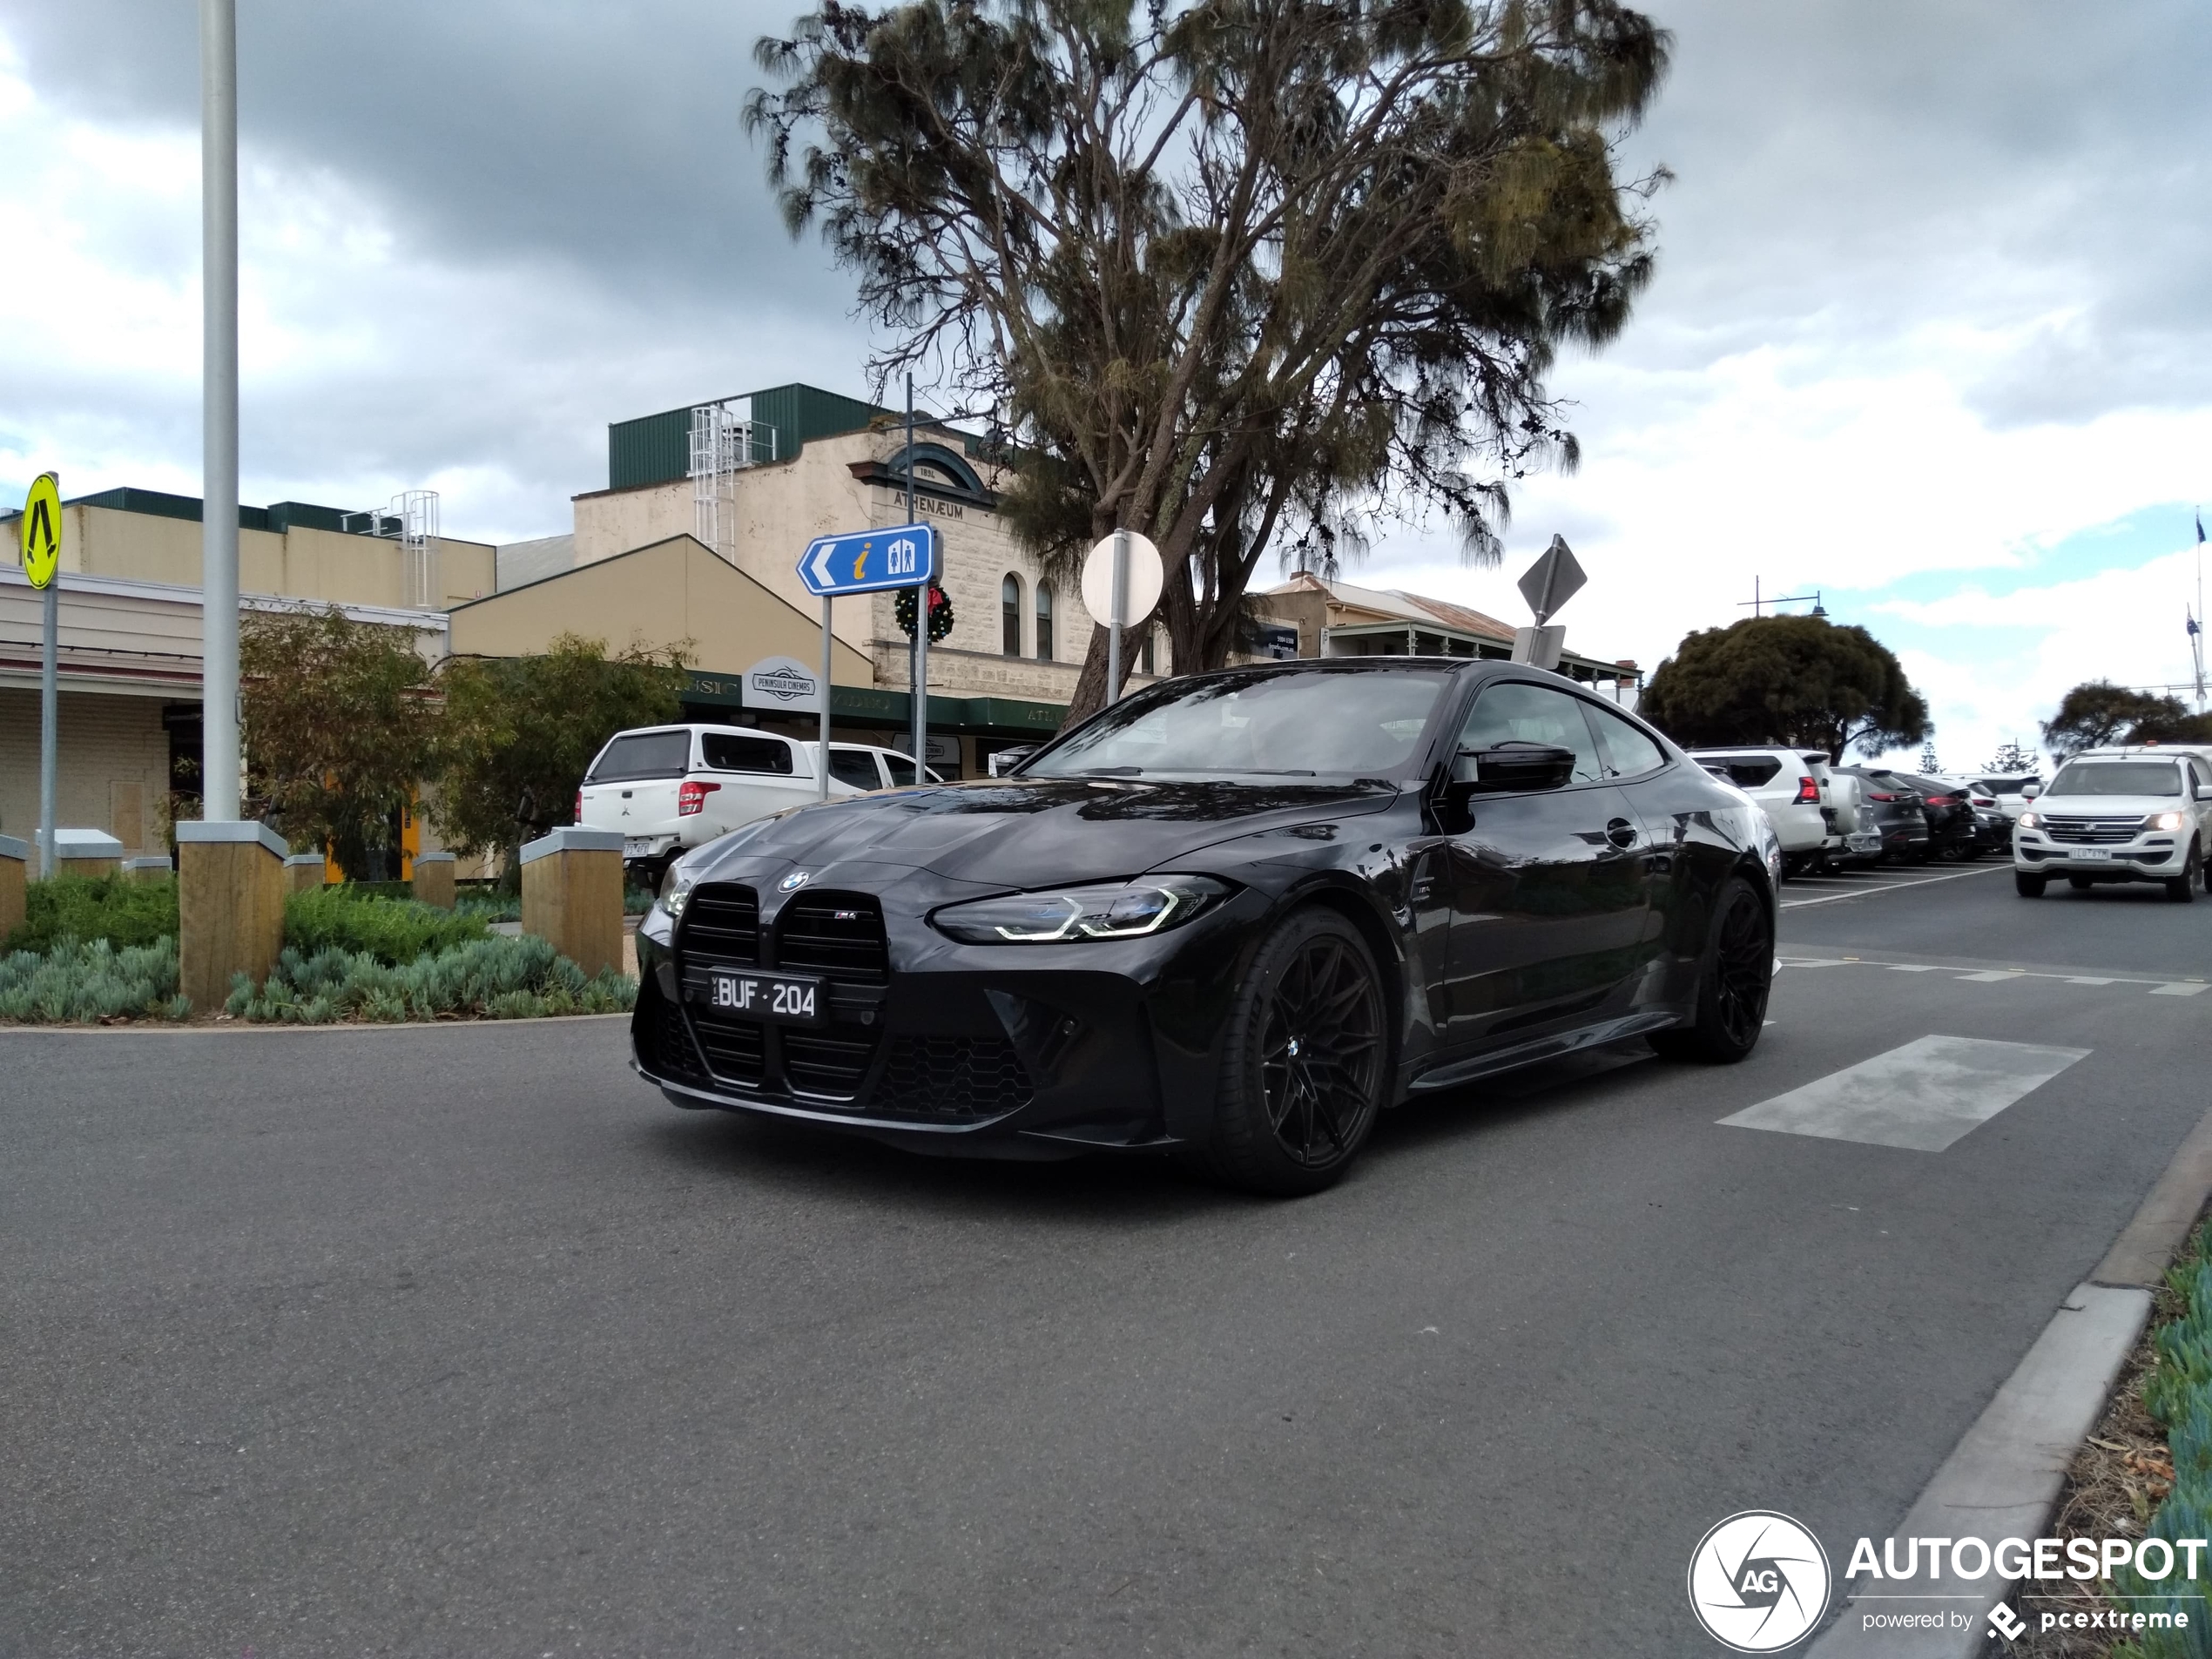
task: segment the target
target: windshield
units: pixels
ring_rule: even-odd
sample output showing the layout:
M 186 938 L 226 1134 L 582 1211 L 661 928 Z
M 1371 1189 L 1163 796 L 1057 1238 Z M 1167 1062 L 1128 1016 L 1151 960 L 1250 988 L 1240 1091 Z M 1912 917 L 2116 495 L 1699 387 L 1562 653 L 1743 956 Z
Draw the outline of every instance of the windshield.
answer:
M 1029 777 L 1200 775 L 1231 778 L 1340 774 L 1387 778 L 1400 772 L 1418 753 L 1428 722 L 1450 676 L 1443 672 L 1398 671 L 1318 672 L 1252 671 L 1165 685 L 1126 700 L 1021 770 Z
M 2170 761 L 2115 761 L 2068 764 L 2059 772 L 2047 792 L 2047 796 L 2175 796 L 2182 793 L 2178 768 Z

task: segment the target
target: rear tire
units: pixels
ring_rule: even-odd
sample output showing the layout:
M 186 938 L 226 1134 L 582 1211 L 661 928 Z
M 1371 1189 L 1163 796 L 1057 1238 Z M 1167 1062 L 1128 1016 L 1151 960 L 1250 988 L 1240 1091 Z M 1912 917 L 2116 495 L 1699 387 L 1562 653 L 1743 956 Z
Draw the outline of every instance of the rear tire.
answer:
M 1712 939 L 1702 966 L 1693 1022 L 1648 1035 L 1649 1046 L 1663 1057 L 1717 1064 L 1737 1063 L 1748 1056 L 1757 1045 L 1764 1028 L 1774 962 L 1774 925 L 1767 907 L 1749 881 L 1733 876 L 1721 892 Z
M 1371 1134 L 1391 1076 L 1388 1012 L 1380 974 L 1359 930 L 1336 912 L 1317 907 L 1296 912 L 1280 922 L 1258 949 L 1232 1008 L 1207 1161 L 1214 1175 L 1229 1184 L 1274 1196 L 1301 1196 L 1322 1190 L 1339 1179 Z
M 2167 896 L 2170 901 L 2180 903 L 2194 902 L 2202 878 L 2202 862 L 2199 846 L 2194 840 L 2189 847 L 2182 873 L 2165 883 Z
M 2041 874 L 2034 874 L 2015 870 L 2015 891 L 2020 897 L 2039 899 L 2044 895 L 2047 878 Z

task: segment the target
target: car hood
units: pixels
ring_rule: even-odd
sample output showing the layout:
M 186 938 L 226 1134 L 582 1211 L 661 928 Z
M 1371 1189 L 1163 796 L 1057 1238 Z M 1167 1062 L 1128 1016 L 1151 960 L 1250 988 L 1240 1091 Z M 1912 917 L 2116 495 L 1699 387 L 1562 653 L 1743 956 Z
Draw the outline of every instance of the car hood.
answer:
M 816 873 L 846 863 L 898 867 L 1004 890 L 1136 874 L 1176 865 L 1224 840 L 1379 811 L 1399 798 L 1396 786 L 1374 780 L 1340 784 L 1270 782 L 1260 784 L 1110 779 L 1011 779 L 905 789 L 800 808 L 748 827 L 703 856 L 698 873 L 708 877 L 761 874 L 774 867 L 802 867 Z

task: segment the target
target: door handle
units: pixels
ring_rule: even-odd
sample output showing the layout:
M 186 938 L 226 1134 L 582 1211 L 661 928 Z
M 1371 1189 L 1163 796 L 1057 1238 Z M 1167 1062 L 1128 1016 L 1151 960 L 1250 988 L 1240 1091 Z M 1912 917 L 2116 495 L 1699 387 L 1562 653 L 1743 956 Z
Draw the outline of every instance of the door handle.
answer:
M 1635 826 L 1625 819 L 1616 818 L 1608 822 L 1606 831 L 1607 840 L 1617 848 L 1625 850 L 1635 846 L 1638 839 L 1638 833 Z

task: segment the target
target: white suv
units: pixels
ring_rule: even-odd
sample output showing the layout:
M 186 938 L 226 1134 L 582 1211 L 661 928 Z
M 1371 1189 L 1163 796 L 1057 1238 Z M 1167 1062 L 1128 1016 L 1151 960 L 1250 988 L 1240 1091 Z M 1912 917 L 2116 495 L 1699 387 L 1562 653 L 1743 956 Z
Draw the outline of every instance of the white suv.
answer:
M 2111 882 L 2160 882 L 2175 902 L 2190 902 L 2205 877 L 2205 849 L 2212 844 L 2212 765 L 2195 753 L 2168 749 L 2090 750 L 2067 761 L 2016 820 L 2013 839 L 2016 887 L 2022 897 L 2040 897 L 2051 875 L 2063 874 L 2075 889 Z
M 1782 851 L 1785 875 L 1796 874 L 1828 855 L 1846 851 L 1844 834 L 1860 832 L 1856 820 L 1846 826 L 1831 824 L 1826 809 L 1831 806 L 1829 759 L 1825 754 L 1777 747 L 1694 748 L 1686 752 L 1694 762 L 1738 786 L 1760 806 L 1770 822 Z
M 819 799 L 818 744 L 745 728 L 705 725 L 684 725 L 624 731 L 611 738 L 593 761 L 577 795 L 575 821 L 588 827 L 619 831 L 624 837 L 624 862 L 652 887 L 672 859 L 746 823 Z M 832 744 L 828 794 L 833 799 L 915 783 L 913 758 L 895 751 L 856 745 Z M 925 767 L 928 781 L 942 781 Z

